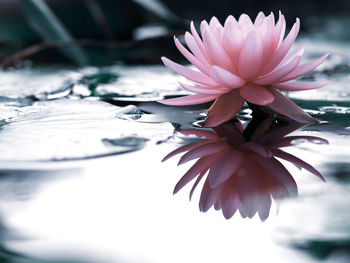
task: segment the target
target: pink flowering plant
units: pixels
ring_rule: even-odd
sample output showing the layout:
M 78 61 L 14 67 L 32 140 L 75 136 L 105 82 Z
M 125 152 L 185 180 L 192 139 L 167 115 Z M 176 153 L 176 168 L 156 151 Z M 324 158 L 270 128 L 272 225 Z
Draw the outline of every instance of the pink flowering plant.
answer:
M 193 82 L 193 86 L 185 83 L 179 83 L 183 88 L 195 94 L 178 98 L 163 100 L 159 103 L 170 105 L 188 105 L 199 104 L 214 101 L 209 110 L 205 126 L 210 127 L 216 126 L 231 119 L 239 112 L 245 101 L 252 104 L 266 107 L 273 111 L 302 123 L 310 123 L 315 121 L 312 117 L 283 95 L 280 91 L 296 91 L 314 89 L 327 85 L 328 81 L 312 82 L 295 81 L 295 79 L 302 76 L 318 67 L 327 58 L 328 54 L 308 63 L 300 64 L 304 48 L 301 46 L 291 49 L 299 31 L 300 23 L 298 18 L 287 36 L 285 38 L 286 22 L 284 16 L 280 13 L 276 24 L 273 13 L 266 17 L 261 11 L 253 22 L 247 14 L 242 14 L 237 21 L 233 16 L 228 16 L 223 27 L 215 16 L 209 22 L 203 21 L 200 26 L 201 37 L 191 22 L 191 33 L 186 32 L 184 38 L 188 48 L 185 48 L 176 37 L 174 37 L 175 45 L 184 56 L 196 69 L 189 68 L 162 57 L 162 61 L 167 67 Z

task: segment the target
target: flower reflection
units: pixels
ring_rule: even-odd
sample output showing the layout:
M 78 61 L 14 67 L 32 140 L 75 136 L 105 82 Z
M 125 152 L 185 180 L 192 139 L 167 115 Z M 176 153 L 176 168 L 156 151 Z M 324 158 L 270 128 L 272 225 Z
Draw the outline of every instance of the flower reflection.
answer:
M 230 219 L 238 210 L 241 216 L 251 218 L 257 213 L 263 222 L 269 215 L 272 199 L 276 200 L 297 195 L 298 191 L 296 182 L 288 171 L 276 157 L 287 161 L 300 168 L 304 168 L 324 181 L 322 175 L 313 167 L 299 158 L 280 149 L 281 148 L 293 146 L 298 142 L 307 141 L 328 144 L 327 140 L 312 136 L 286 136 L 299 128 L 301 124 L 291 123 L 282 126 L 272 119 L 267 119 L 257 125 L 253 120 L 244 131 L 240 122 L 223 124 L 210 130 L 192 129 L 178 131 L 184 135 L 191 135 L 203 139 L 181 147 L 166 155 L 164 161 L 180 153 L 184 153 L 180 159 L 179 165 L 193 160 L 198 159 L 175 186 L 174 193 L 176 193 L 189 182 L 197 178 L 190 192 L 190 200 L 195 189 L 201 180 L 205 180 L 201 193 L 199 204 L 200 211 L 207 212 L 212 205 L 217 211 L 221 209 L 225 218 Z
M 223 26 L 215 16 L 209 22 L 203 21 L 200 26 L 201 38 L 191 22 L 191 33 L 187 32 L 184 37 L 189 50 L 184 47 L 175 36 L 174 40 L 176 46 L 186 59 L 200 71 L 191 70 L 162 56 L 162 61 L 168 68 L 194 82 L 194 86 L 180 83 L 183 88 L 196 94 L 188 96 L 160 101 L 161 103 L 169 105 L 192 105 L 216 100 L 208 112 L 206 127 L 213 127 L 230 120 L 240 109 L 245 101 L 256 105 L 267 106 L 272 110 L 302 123 L 314 122 L 313 118 L 291 101 L 282 95 L 278 90 L 296 91 L 320 88 L 324 86 L 329 82 L 310 82 L 292 81 L 318 67 L 326 58 L 328 54 L 308 63 L 300 64 L 304 49 L 301 45 L 294 50 L 290 51 L 299 31 L 300 23 L 298 18 L 287 36 L 284 38 L 286 23 L 284 16 L 279 12 L 279 20 L 275 24 L 275 18 L 273 13 L 267 16 L 260 12 L 253 23 L 248 15 L 242 14 L 237 21 L 233 16 L 229 16 Z

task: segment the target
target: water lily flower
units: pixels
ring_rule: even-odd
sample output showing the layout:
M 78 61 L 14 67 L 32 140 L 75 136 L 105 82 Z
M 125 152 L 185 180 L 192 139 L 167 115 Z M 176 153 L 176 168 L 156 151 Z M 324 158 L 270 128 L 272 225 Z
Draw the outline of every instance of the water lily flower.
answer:
M 279 200 L 283 198 L 297 195 L 297 184 L 289 172 L 276 157 L 286 160 L 299 168 L 304 168 L 324 181 L 323 177 L 314 167 L 295 156 L 279 149 L 295 145 L 296 141 L 316 141 L 321 144 L 328 144 L 327 140 L 312 136 L 285 136 L 300 127 L 300 125 L 290 125 L 276 128 L 261 135 L 254 136 L 251 140 L 246 140 L 241 127 L 226 123 L 209 130 L 190 129 L 179 131 L 182 135 L 191 135 L 204 139 L 181 147 L 168 154 L 163 160 L 164 161 L 178 154 L 183 153 L 178 164 L 183 164 L 193 160 L 198 159 L 193 165 L 183 176 L 175 186 L 174 193 L 176 193 L 193 179 L 197 178 L 190 193 L 190 200 L 195 189 L 201 180 L 205 178 L 199 205 L 200 211 L 206 212 L 213 204 L 216 210 L 221 209 L 225 218 L 231 218 L 238 210 L 243 217 L 252 218 L 257 212 L 262 222 L 268 217 L 271 205 L 272 199 Z
M 292 81 L 317 68 L 327 58 L 328 54 L 308 63 L 300 64 L 301 58 L 304 51 L 303 45 L 291 50 L 291 48 L 299 32 L 300 22 L 298 18 L 287 36 L 284 39 L 286 24 L 285 18 L 280 12 L 277 24 L 273 13 L 266 17 L 261 11 L 253 23 L 248 15 L 242 14 L 237 21 L 233 16 L 228 16 L 223 27 L 216 17 L 212 18 L 209 23 L 202 21 L 200 26 L 201 38 L 191 21 L 191 33 L 186 32 L 184 37 L 188 50 L 183 46 L 178 39 L 174 37 L 175 45 L 188 61 L 199 70 L 194 70 L 176 63 L 163 56 L 162 61 L 167 67 L 186 78 L 194 82 L 194 85 L 179 83 L 183 88 L 196 94 L 178 98 L 162 100 L 158 102 L 169 105 L 189 105 L 205 103 L 216 100 L 208 111 L 208 117 L 205 124 L 206 127 L 213 127 L 229 120 L 234 117 L 246 101 L 250 103 L 262 106 L 266 106 L 276 112 L 302 123 L 309 123 L 315 120 L 278 91 L 296 91 L 314 89 L 327 85 L 327 81 L 312 82 Z

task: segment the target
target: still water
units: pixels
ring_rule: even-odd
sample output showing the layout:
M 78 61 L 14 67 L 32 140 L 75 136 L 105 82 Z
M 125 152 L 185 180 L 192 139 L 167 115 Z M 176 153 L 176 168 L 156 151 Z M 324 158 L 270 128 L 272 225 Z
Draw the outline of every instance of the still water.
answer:
M 298 195 L 272 201 L 269 217 L 262 223 L 257 214 L 250 219 L 237 212 L 231 219 L 225 219 L 221 211 L 216 211 L 213 207 L 204 213 L 199 211 L 200 191 L 204 184 L 200 182 L 190 202 L 188 196 L 192 186 L 188 184 L 174 196 L 173 189 L 182 176 L 194 164 L 195 159 L 177 167 L 180 155 L 162 163 L 162 159 L 171 151 L 194 142 L 196 138 L 174 132 L 180 129 L 193 129 L 203 117 L 206 106 L 190 107 L 168 107 L 153 102 L 161 98 L 187 94 L 176 84 L 180 78 L 162 66 L 127 66 L 120 64 L 103 68 L 41 68 L 13 69 L 0 73 L 0 262 L 258 262 L 350 262 L 350 166 L 349 162 L 350 108 L 350 56 L 347 44 L 319 41 L 316 47 L 312 38 L 301 40 L 308 51 L 307 60 L 331 50 L 331 56 L 315 73 L 305 76 L 310 79 L 330 79 L 332 84 L 320 90 L 286 94 L 309 113 L 319 120 L 319 124 L 305 126 L 291 132 L 288 136 L 315 136 L 323 139 L 316 141 L 303 140 L 284 150 L 316 168 L 325 179 L 326 183 L 305 169 L 299 169 L 289 162 L 281 161 L 295 180 L 298 187 Z M 252 116 L 247 106 L 237 117 L 246 128 Z

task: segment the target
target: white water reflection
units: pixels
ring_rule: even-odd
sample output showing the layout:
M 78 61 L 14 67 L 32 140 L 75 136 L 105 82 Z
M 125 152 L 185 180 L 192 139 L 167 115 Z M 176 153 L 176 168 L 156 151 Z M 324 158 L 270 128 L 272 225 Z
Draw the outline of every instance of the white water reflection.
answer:
M 44 98 L 48 94 L 66 90 L 68 85 L 78 80 L 82 77 L 82 74 L 72 70 L 48 69 L 38 69 L 26 68 L 24 69 L 14 70 L 0 71 L 0 95 L 4 97 L 15 99 L 22 98 L 35 95 L 39 98 Z
M 319 201 L 326 202 L 332 184 L 325 184 L 305 171 L 289 166 L 291 172 L 296 170 L 295 177 L 299 185 L 300 198 L 283 201 L 280 206 L 273 205 L 271 216 L 262 224 L 258 218 L 250 220 L 241 219 L 239 215 L 227 220 L 214 210 L 210 210 L 206 213 L 200 213 L 197 208 L 199 195 L 195 193 L 193 202 L 188 202 L 189 186 L 174 197 L 172 191 L 181 174 L 189 169 L 191 162 L 174 170 L 177 160 L 170 160 L 166 163 L 160 163 L 161 159 L 170 151 L 174 149 L 174 145 L 168 143 L 159 145 L 152 144 L 140 151 L 105 158 L 71 162 L 65 162 L 66 166 L 80 168 L 80 170 L 66 170 L 64 178 L 53 181 L 38 182 L 39 187 L 27 200 L 13 200 L 0 208 L 2 213 L 6 214 L 6 226 L 24 236 L 24 240 L 15 240 L 4 242 L 8 248 L 26 255 L 47 260 L 60 258 L 63 254 L 68 258 L 77 258 L 85 262 L 204 262 L 238 262 L 251 263 L 267 259 L 271 262 L 295 263 L 293 262 L 313 263 L 318 261 L 298 251 L 288 247 L 291 234 L 285 233 L 284 239 L 276 238 L 276 226 L 280 228 L 281 222 L 290 226 L 295 225 L 302 233 L 305 228 L 300 226 L 300 218 L 304 218 L 305 227 L 315 224 L 318 216 Z M 327 176 L 327 160 L 331 162 L 327 155 L 332 151 L 329 147 L 312 143 L 295 145 L 290 153 L 300 157 L 321 169 L 321 173 Z M 327 136 L 331 146 L 340 144 L 344 142 L 337 140 L 343 136 Z M 317 132 L 298 131 L 292 135 L 321 135 Z M 301 214 L 310 215 L 306 218 L 293 213 L 296 207 Z M 318 237 L 307 231 L 308 238 Z M 326 219 L 329 214 L 325 211 Z M 303 202 L 307 197 L 309 201 Z M 313 197 L 315 192 L 319 193 Z
M 47 185 L 21 208 L 8 214 L 7 219 L 8 225 L 29 237 L 34 237 L 26 241 L 8 242 L 8 247 L 31 256 L 50 258 L 61 253 L 69 254 L 81 253 L 97 257 L 99 262 L 231 262 L 257 262 L 264 258 L 272 262 L 315 262 L 294 251 L 277 245 L 271 241 L 271 230 L 277 217 L 272 216 L 263 224 L 257 219 L 246 221 L 237 216 L 230 220 L 226 220 L 219 214 L 212 211 L 204 215 L 195 209 L 196 201 L 189 203 L 187 193 L 179 194 L 175 199 L 172 195 L 172 189 L 178 178 L 178 170 L 174 171 L 174 163 L 160 164 L 160 160 L 172 147 L 165 145 L 147 147 L 143 151 L 130 153 L 118 156 L 84 162 L 84 177 L 73 177 Z
M 172 135 L 174 129 L 170 123 L 160 123 L 154 124 L 137 122 L 132 119 L 139 118 L 142 113 L 136 106 L 120 107 L 114 106 L 104 102 L 98 101 L 61 99 L 43 102 L 36 102 L 32 106 L 7 108 L 8 112 L 4 119 L 7 123 L 0 131 L 0 161 L 15 161 L 62 160 L 99 156 L 140 149 L 148 141 L 156 142 L 167 138 Z

